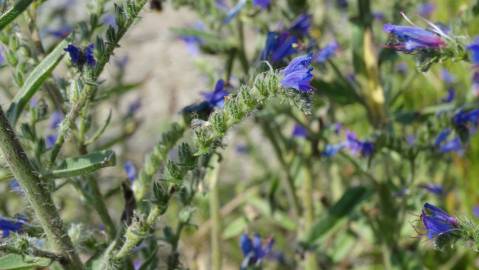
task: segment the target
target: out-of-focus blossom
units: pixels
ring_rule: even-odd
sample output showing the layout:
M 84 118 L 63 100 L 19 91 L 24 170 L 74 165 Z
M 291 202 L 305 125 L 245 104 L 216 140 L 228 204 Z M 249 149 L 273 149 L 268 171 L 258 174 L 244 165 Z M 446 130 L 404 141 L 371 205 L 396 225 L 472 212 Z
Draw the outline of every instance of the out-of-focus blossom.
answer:
M 211 92 L 203 92 L 202 95 L 205 100 L 210 106 L 214 107 L 218 107 L 222 108 L 224 105 L 224 98 L 230 94 L 226 91 L 225 87 L 225 83 L 224 80 L 220 79 L 222 80 L 218 80 L 215 86 L 215 89 Z
M 313 78 L 312 72 L 313 68 L 311 66 L 312 57 L 309 53 L 309 55 L 305 55 L 294 58 L 285 69 L 281 71 L 283 78 L 281 81 L 281 85 L 286 88 L 292 88 L 297 90 L 301 92 L 309 92 L 313 90 L 313 89 L 310 83 Z
M 396 64 L 395 68 L 398 73 L 403 76 L 405 76 L 407 74 L 408 70 L 408 66 L 405 62 L 401 62 L 397 64 Z
M 477 218 L 479 218 L 479 205 L 475 205 L 477 206 L 474 206 L 472 211 L 474 216 Z
M 5 238 L 9 236 L 11 232 L 20 232 L 23 227 L 25 223 L 26 222 L 20 219 L 14 220 L 16 219 L 7 219 L 3 217 L 0 216 L 0 230 L 2 230 L 3 236 L 3 238 Z
M 262 52 L 261 57 L 262 60 L 271 60 L 272 63 L 276 63 L 282 61 L 286 57 L 291 55 L 297 52 L 296 45 L 298 40 L 296 36 L 292 35 L 287 32 L 280 33 L 274 32 L 269 32 L 267 36 L 265 48 Z
M 448 88 L 447 93 L 447 94 L 440 100 L 445 103 L 449 103 L 453 101 L 455 99 L 456 93 L 455 89 L 451 87 L 452 88 Z
M 24 195 L 24 191 L 22 187 L 20 185 L 16 179 L 12 179 L 11 181 L 10 179 L 9 186 L 10 190 L 18 194 L 23 196 Z
M 423 3 L 418 6 L 418 14 L 423 17 L 426 18 L 427 18 L 431 17 L 436 8 L 436 5 L 433 3 Z
M 236 152 L 236 153 L 241 154 L 248 154 L 250 151 L 250 147 L 248 145 L 244 144 L 237 144 L 235 148 Z
M 452 139 L 448 140 L 449 135 L 450 137 L 451 130 L 446 128 L 447 129 L 445 129 L 439 133 L 435 140 L 434 145 L 439 152 L 445 153 L 452 152 L 456 152 L 460 154 L 464 151 L 463 150 L 462 144 L 460 138 L 456 137 Z
M 344 9 L 348 8 L 349 5 L 348 0 L 336 0 L 336 6 L 342 9 Z
M 335 123 L 334 126 L 334 132 L 337 136 L 338 135 L 341 133 L 343 126 L 341 123 Z
M 129 116 L 133 116 L 134 115 L 138 112 L 142 105 L 141 99 L 139 98 L 138 98 L 133 101 L 134 102 L 129 103 L 127 113 Z
M 239 0 L 239 2 L 230 10 L 228 12 L 225 19 L 224 18 L 224 23 L 227 24 L 231 22 L 240 12 L 246 4 L 247 2 L 247 0 Z
M 253 0 L 253 5 L 258 7 L 262 9 L 266 9 L 270 6 L 271 2 L 271 0 Z
M 477 37 L 476 37 L 472 43 L 467 46 L 467 48 L 471 53 L 472 56 L 471 61 L 474 65 L 479 65 L 479 36 Z
M 475 129 L 479 123 L 479 109 L 474 109 L 476 110 L 467 111 L 461 110 L 457 113 L 455 114 L 453 118 L 453 122 L 457 127 L 461 127 L 469 129 Z
M 440 196 L 444 194 L 444 189 L 441 185 L 430 183 L 425 183 L 427 184 L 423 184 L 419 185 L 419 187 L 433 194 Z
M 448 85 L 450 85 L 454 83 L 456 79 L 455 79 L 454 75 L 451 74 L 448 70 L 443 68 L 440 73 L 441 75 L 441 79 Z
M 129 56 L 127 55 L 126 55 L 119 57 L 115 57 L 114 60 L 115 65 L 118 69 L 123 70 L 125 69 L 129 61 Z
M 272 249 L 275 241 L 271 238 L 267 240 L 265 244 L 261 243 L 263 242 L 261 238 L 257 233 L 252 239 L 248 234 L 244 233 L 240 238 L 240 245 L 244 258 L 241 265 L 241 269 L 247 269 L 248 267 L 260 265 L 263 260 L 270 256 L 274 254 Z
M 427 235 L 429 239 L 433 239 L 439 236 L 446 234 L 451 233 L 458 230 L 459 224 L 456 218 L 451 216 L 443 210 L 428 203 L 425 203 L 421 214 L 421 219 L 425 229 L 426 229 Z
M 55 144 L 57 140 L 58 135 L 56 134 L 52 134 L 47 136 L 46 135 L 45 142 L 46 149 L 51 149 Z
M 49 128 L 52 129 L 57 129 L 61 123 L 63 121 L 64 117 L 62 113 L 58 111 L 54 111 L 50 117 L 49 124 Z
M 447 44 L 439 35 L 435 33 L 416 26 L 404 26 L 388 24 L 384 24 L 384 31 L 390 34 L 394 39 L 386 46 L 394 49 L 410 53 L 416 50 L 425 49 L 438 49 L 443 47 Z
M 385 14 L 383 12 L 379 12 L 375 11 L 377 12 L 372 12 L 372 15 L 374 19 L 381 22 L 385 21 Z
M 293 128 L 292 132 L 292 136 L 298 138 L 306 138 L 308 134 L 308 130 L 303 126 L 299 124 L 296 123 Z
M 353 154 L 360 154 L 363 156 L 368 156 L 374 153 L 374 146 L 372 142 L 360 140 L 357 138 L 356 134 L 350 131 L 346 131 L 346 140 L 344 143 L 345 147 L 349 149 L 349 151 Z
M 110 26 L 114 28 L 117 28 L 118 26 L 116 21 L 116 17 L 111 14 L 107 14 L 103 16 L 101 20 L 104 25 Z
M 321 153 L 322 156 L 327 158 L 335 156 L 335 155 L 345 147 L 345 145 L 344 143 L 341 143 L 337 144 L 330 144 L 326 145 L 324 150 Z
M 69 55 L 72 63 L 81 69 L 82 68 L 84 64 L 86 64 L 91 67 L 94 67 L 96 64 L 96 60 L 94 56 L 94 44 L 90 44 L 82 50 L 81 48 L 73 44 L 70 44 L 64 49 Z
M 408 135 L 406 138 L 406 140 L 409 146 L 413 146 L 416 142 L 416 136 L 414 135 Z
M 0 45 L 0 66 L 4 64 L 5 60 L 4 51 L 5 51 L 4 47 Z
M 46 30 L 46 34 L 53 37 L 60 39 L 66 38 L 73 30 L 74 29 L 70 26 L 68 25 L 64 25 L 57 28 L 54 28 Z
M 136 167 L 133 162 L 128 160 L 128 161 L 125 162 L 123 168 L 126 173 L 129 180 L 133 182 L 136 179 L 137 175 L 137 171 Z
M 335 41 L 333 41 L 329 43 L 317 53 L 314 57 L 314 61 L 318 63 L 324 63 L 334 56 L 339 48 L 339 46 L 337 42 Z
M 296 35 L 300 36 L 301 37 L 308 36 L 312 21 L 312 16 L 308 14 L 303 14 L 299 16 L 294 20 L 289 28 L 289 31 Z

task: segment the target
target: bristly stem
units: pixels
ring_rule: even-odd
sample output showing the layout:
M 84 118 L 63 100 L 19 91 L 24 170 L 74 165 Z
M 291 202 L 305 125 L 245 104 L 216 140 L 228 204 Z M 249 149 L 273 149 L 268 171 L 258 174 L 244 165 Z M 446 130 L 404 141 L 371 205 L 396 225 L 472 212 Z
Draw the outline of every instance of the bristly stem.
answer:
M 22 187 L 25 192 L 26 197 L 34 211 L 49 241 L 53 250 L 62 254 L 66 259 L 61 262 L 65 269 L 83 269 L 83 266 L 68 235 L 58 212 L 53 202 L 53 200 L 46 184 L 36 173 L 7 119 L 2 109 L 0 107 L 0 149 L 13 174 Z
M 314 186 L 314 175 L 311 161 L 307 160 L 305 162 L 304 178 L 303 187 L 303 202 L 304 210 L 303 214 L 304 230 L 305 232 L 309 232 L 314 225 L 314 221 L 315 213 L 313 196 Z M 305 263 L 304 270 L 314 270 L 318 269 L 317 263 L 314 251 L 308 251 L 305 257 Z M 311 158 L 309 155 L 307 159 Z
M 220 213 L 219 188 L 218 182 L 219 166 L 218 155 L 213 155 L 210 160 L 208 173 L 206 176 L 207 181 L 209 181 L 209 195 L 210 217 L 212 222 L 211 231 L 211 260 L 212 270 L 222 270 L 222 257 L 221 238 L 222 228 Z

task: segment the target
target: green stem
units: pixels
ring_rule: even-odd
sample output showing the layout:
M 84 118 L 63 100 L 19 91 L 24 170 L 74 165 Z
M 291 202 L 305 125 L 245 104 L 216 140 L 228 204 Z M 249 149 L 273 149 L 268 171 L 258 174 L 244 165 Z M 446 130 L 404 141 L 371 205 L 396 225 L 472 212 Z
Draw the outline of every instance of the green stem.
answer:
M 32 0 L 20 0 L 15 3 L 15 4 L 11 9 L 7 10 L 4 14 L 0 16 L 0 30 L 1 30 L 14 20 L 17 17 L 26 9 L 27 9 L 29 5 L 34 1 Z
M 87 176 L 88 184 L 91 189 L 91 195 L 93 195 L 92 199 L 92 203 L 100 218 L 105 226 L 107 232 L 110 238 L 110 239 L 114 239 L 117 233 L 115 225 L 109 213 L 98 185 L 94 178 L 90 176 Z
M 221 238 L 222 228 L 220 212 L 219 189 L 218 181 L 219 167 L 219 159 L 218 155 L 212 155 L 209 166 L 210 168 L 206 177 L 209 182 L 209 195 L 210 217 L 212 222 L 211 231 L 211 246 L 212 270 L 222 270 L 222 259 Z
M 24 150 L 20 144 L 2 109 L 0 107 L 0 149 L 8 164 L 13 174 L 24 190 L 26 197 L 34 211 L 54 251 L 62 254 L 66 258 L 62 263 L 65 269 L 83 269 L 83 266 L 68 235 L 65 230 L 62 220 L 53 202 L 53 200 L 46 184 L 39 177 L 32 166 Z
M 304 224 L 304 231 L 309 232 L 314 225 L 315 209 L 314 211 L 313 190 L 314 192 L 313 177 L 314 179 L 312 168 L 310 162 L 306 162 L 303 186 L 303 206 L 304 210 L 303 214 Z M 305 263 L 304 270 L 314 270 L 318 269 L 315 254 L 312 250 L 306 253 L 305 259 Z

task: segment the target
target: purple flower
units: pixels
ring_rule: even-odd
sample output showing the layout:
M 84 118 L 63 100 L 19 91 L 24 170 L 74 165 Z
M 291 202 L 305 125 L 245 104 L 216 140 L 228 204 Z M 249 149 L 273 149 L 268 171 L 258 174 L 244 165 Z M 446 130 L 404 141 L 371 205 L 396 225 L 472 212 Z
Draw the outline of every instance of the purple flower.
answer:
M 225 89 L 225 85 L 224 80 L 220 79 L 221 80 L 218 80 L 215 86 L 215 89 L 211 92 L 203 92 L 202 95 L 205 100 L 210 106 L 214 107 L 218 107 L 222 108 L 224 105 L 224 98 L 229 94 Z
M 470 129 L 475 129 L 477 126 L 479 122 L 479 109 L 474 110 L 470 111 L 467 112 L 463 110 L 461 110 L 453 116 L 453 123 L 458 127 L 462 127 Z
M 479 205 L 475 205 L 477 206 L 474 206 L 472 211 L 474 216 L 477 218 L 479 218 Z
M 314 61 L 318 63 L 323 63 L 325 62 L 335 55 L 336 52 L 339 48 L 339 46 L 337 42 L 335 41 L 333 41 L 329 43 L 314 56 Z
M 265 47 L 261 55 L 261 60 L 266 60 L 270 59 L 272 63 L 276 63 L 282 61 L 286 57 L 296 53 L 296 45 L 298 41 L 296 36 L 292 35 L 287 32 L 280 33 L 274 32 L 269 32 L 267 36 Z
M 261 238 L 257 233 L 252 239 L 248 234 L 244 233 L 240 238 L 240 246 L 244 257 L 243 261 L 241 265 L 241 269 L 246 269 L 247 267 L 259 265 L 265 257 L 269 256 L 273 254 L 272 249 L 275 241 L 271 238 L 263 245 Z
M 303 126 L 299 124 L 296 123 L 293 128 L 292 132 L 292 136 L 298 138 L 306 138 L 308 134 L 308 130 Z
M 425 203 L 421 214 L 421 219 L 424 226 L 427 232 L 428 239 L 433 239 L 439 236 L 458 230 L 459 224 L 456 218 L 451 216 L 443 210 L 428 203 Z
M 48 135 L 45 139 L 45 145 L 47 149 L 51 149 L 55 144 L 58 136 L 57 134 L 51 134 L 53 135 Z
M 0 216 L 0 230 L 2 230 L 3 234 L 3 238 L 5 238 L 9 236 L 10 234 L 10 232 L 17 232 L 21 231 L 22 228 L 25 223 L 25 221 L 20 219 L 7 219 L 3 217 Z
M 456 95 L 456 92 L 454 88 L 450 87 L 447 91 L 447 95 L 442 98 L 441 101 L 445 103 L 449 103 L 453 101 Z
M 64 50 L 69 53 L 70 58 L 72 63 L 80 69 L 82 68 L 84 64 L 87 64 L 87 66 L 93 67 L 96 65 L 96 61 L 94 57 L 94 44 L 90 44 L 82 50 L 82 49 L 73 44 L 69 44 Z
M 124 164 L 123 168 L 127 175 L 128 179 L 132 182 L 136 179 L 137 175 L 137 172 L 136 167 L 132 161 L 126 161 Z
M 5 60 L 5 58 L 4 54 L 5 50 L 3 46 L 0 45 L 0 66 L 4 64 Z
M 294 20 L 289 28 L 289 31 L 301 37 L 302 36 L 308 36 L 312 21 L 312 16 L 308 14 L 302 14 L 299 16 Z
M 408 135 L 406 138 L 406 140 L 409 146 L 413 146 L 416 142 L 416 136 L 414 135 Z
M 423 184 L 419 185 L 419 187 L 424 189 L 429 192 L 436 195 L 440 196 L 444 194 L 444 190 L 442 186 L 437 184 L 427 183 L 425 184 Z
M 309 84 L 313 78 L 312 72 L 313 68 L 311 66 L 312 56 L 309 54 L 294 58 L 289 64 L 286 68 L 281 71 L 283 78 L 281 81 L 281 85 L 285 88 L 292 88 L 297 90 L 301 92 L 309 92 L 313 90 L 313 87 Z
M 472 58 L 471 60 L 474 65 L 479 65 L 479 36 L 477 37 L 475 37 L 474 41 L 466 47 L 471 52 L 472 56 Z
M 335 123 L 334 126 L 334 132 L 337 136 L 338 135 L 340 134 L 343 127 L 344 126 L 340 123 Z
M 9 182 L 9 186 L 10 190 L 18 194 L 23 196 L 24 195 L 24 191 L 22 187 L 20 185 L 16 179 L 13 179 Z
M 423 3 L 425 4 L 420 4 L 418 7 L 418 12 L 420 16 L 427 18 L 429 18 L 432 14 L 435 11 L 436 7 L 434 3 Z
M 118 26 L 116 21 L 116 17 L 110 14 L 105 14 L 102 18 L 102 23 L 108 26 L 110 26 L 114 28 L 117 28 Z
M 58 111 L 54 111 L 50 117 L 50 121 L 49 126 L 50 129 L 57 129 L 61 123 L 63 121 L 64 117 L 62 113 Z
M 225 19 L 224 18 L 224 23 L 227 24 L 231 22 L 240 12 L 246 4 L 248 2 L 245 0 L 239 0 L 239 2 L 229 11 L 228 12 Z
M 385 20 L 385 14 L 382 12 L 375 11 L 377 12 L 372 12 L 372 15 L 375 20 L 382 22 Z
M 441 77 L 444 82 L 448 85 L 450 85 L 454 83 L 455 82 L 455 78 L 448 70 L 443 68 L 442 70 L 441 68 Z
M 334 156 L 346 146 L 342 143 L 338 144 L 330 144 L 326 145 L 324 151 L 320 152 L 323 157 L 327 157 L 328 158 Z
M 423 29 L 419 27 L 411 26 L 404 26 L 388 24 L 384 24 L 384 31 L 388 33 L 395 38 L 392 42 L 386 46 L 401 51 L 408 52 L 412 52 L 416 50 L 425 49 L 438 49 L 445 46 L 446 43 L 440 36 L 433 32 Z
M 186 44 L 187 50 L 192 56 L 196 56 L 199 55 L 201 45 L 205 42 L 199 37 L 195 35 L 180 35 L 179 38 L 181 40 Z M 202 22 L 198 22 L 194 24 L 193 29 L 200 31 L 204 31 L 205 27 L 203 23 Z
M 403 76 L 407 74 L 408 70 L 408 66 L 405 62 L 401 62 L 397 64 L 396 64 L 395 68 L 397 72 L 401 75 L 403 75 Z
M 344 146 L 349 149 L 352 154 L 360 154 L 363 156 L 368 156 L 374 153 L 374 146 L 371 142 L 367 141 L 363 141 L 358 139 L 355 133 L 351 132 L 352 131 L 347 131 L 346 134 L 346 141 L 344 142 Z
M 258 7 L 262 9 L 266 9 L 270 6 L 271 2 L 271 0 L 253 0 L 253 5 Z
M 448 140 L 449 136 L 450 136 L 451 130 L 447 128 L 445 129 L 439 133 L 435 140 L 434 145 L 437 149 L 438 151 L 443 153 L 454 152 L 461 154 L 463 150 L 462 145 L 460 138 L 456 137 L 450 140 Z
M 142 105 L 141 99 L 139 98 L 138 98 L 133 101 L 134 102 L 129 103 L 127 113 L 129 116 L 133 116 L 134 115 L 138 112 Z

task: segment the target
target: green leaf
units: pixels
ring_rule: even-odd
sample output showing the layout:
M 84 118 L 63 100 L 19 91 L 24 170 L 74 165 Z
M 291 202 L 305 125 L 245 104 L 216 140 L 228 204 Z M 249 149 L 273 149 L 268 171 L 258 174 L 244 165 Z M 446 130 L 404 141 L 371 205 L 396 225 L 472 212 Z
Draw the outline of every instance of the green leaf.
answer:
M 109 125 L 110 121 L 111 121 L 112 111 L 110 110 L 107 118 L 104 124 L 89 140 L 85 142 L 85 145 L 88 145 L 93 143 L 104 133 L 106 129 Z
M 27 77 L 24 84 L 19 92 L 14 98 L 12 103 L 7 111 L 7 115 L 9 120 L 12 125 L 15 125 L 21 113 L 26 105 L 38 90 L 43 83 L 50 75 L 61 59 L 64 54 L 64 48 L 66 48 L 68 44 L 67 39 L 65 39 L 58 44 L 34 69 Z
M 110 150 L 105 150 L 78 157 L 70 158 L 63 160 L 59 167 L 54 170 L 48 175 L 45 177 L 51 179 L 67 177 L 72 177 L 82 175 L 93 172 L 102 168 L 107 167 L 114 166 L 116 162 L 115 153 Z
M 13 7 L 8 10 L 2 15 L 0 17 L 0 31 L 4 28 L 23 12 L 33 1 L 34 0 L 18 0 Z
M 0 269 L 5 270 L 20 270 L 35 269 L 38 267 L 46 267 L 51 264 L 51 259 L 32 257 L 28 256 L 24 256 L 16 254 L 10 254 L 0 258 Z
M 358 186 L 347 189 L 337 203 L 330 208 L 326 215 L 315 224 L 307 235 L 306 240 L 307 244 L 313 244 L 320 239 L 337 224 L 350 213 L 371 194 L 368 189 L 362 186 Z
M 247 227 L 247 223 L 244 217 L 241 217 L 237 218 L 227 225 L 223 232 L 222 238 L 224 239 L 228 239 L 233 238 L 239 235 L 243 232 L 244 232 Z

